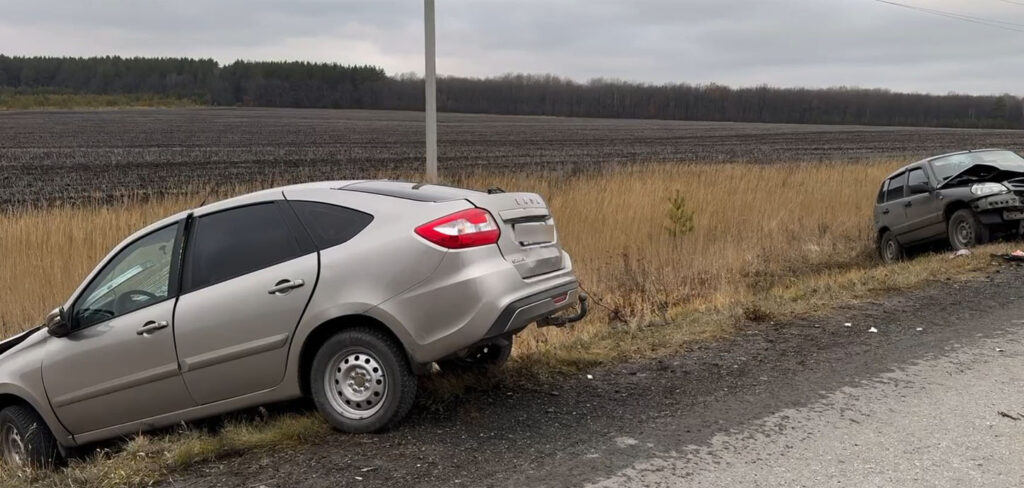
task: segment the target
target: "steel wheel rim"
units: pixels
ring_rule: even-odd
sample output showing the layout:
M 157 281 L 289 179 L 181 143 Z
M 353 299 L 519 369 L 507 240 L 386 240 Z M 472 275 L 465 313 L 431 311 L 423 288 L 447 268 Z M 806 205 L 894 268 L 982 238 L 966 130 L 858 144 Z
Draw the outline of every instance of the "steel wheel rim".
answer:
M 957 223 L 955 230 L 955 239 L 957 240 L 957 244 L 962 247 L 966 247 L 972 244 L 974 239 L 974 232 L 972 227 L 969 222 L 962 220 Z
M 885 252 L 886 260 L 891 262 L 896 260 L 896 245 L 894 240 L 890 239 L 885 242 Z
M 324 377 L 324 385 L 327 396 L 333 408 L 344 417 L 356 420 L 364 419 L 373 416 L 381 409 L 388 393 L 388 383 L 384 368 L 378 359 L 365 348 L 349 348 L 332 357 Z
M 22 466 L 24 461 L 25 452 L 25 448 L 20 434 L 13 424 L 5 423 L 0 431 L 0 442 L 2 442 L 2 450 L 4 459 L 8 462 L 16 466 Z

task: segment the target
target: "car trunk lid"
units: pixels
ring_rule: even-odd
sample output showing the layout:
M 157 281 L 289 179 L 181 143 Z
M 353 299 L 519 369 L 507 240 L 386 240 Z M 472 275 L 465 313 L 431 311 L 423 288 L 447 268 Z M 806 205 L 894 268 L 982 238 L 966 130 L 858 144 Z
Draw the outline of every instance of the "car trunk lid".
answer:
M 501 230 L 498 246 L 505 259 L 512 264 L 524 279 L 560 270 L 564 267 L 562 250 L 558 241 L 554 221 L 546 204 L 542 197 L 534 193 L 482 193 L 474 192 L 465 198 L 474 205 L 489 211 L 496 220 Z

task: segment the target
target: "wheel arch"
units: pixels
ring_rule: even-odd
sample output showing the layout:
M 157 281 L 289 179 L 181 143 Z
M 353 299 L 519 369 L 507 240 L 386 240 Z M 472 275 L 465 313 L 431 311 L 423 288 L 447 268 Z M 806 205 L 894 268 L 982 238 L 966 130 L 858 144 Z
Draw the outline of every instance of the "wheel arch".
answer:
M 342 331 L 358 327 L 369 328 L 383 332 L 400 346 L 411 364 L 415 364 L 408 352 L 402 340 L 383 322 L 376 318 L 363 314 L 353 314 L 336 317 L 325 321 L 315 327 L 306 335 L 299 353 L 298 378 L 301 393 L 305 396 L 310 395 L 309 372 L 318 349 L 329 338 Z
M 878 228 L 876 232 L 876 244 L 880 244 L 882 238 L 885 234 L 891 230 L 888 226 L 881 226 L 883 227 Z
M 971 206 L 966 202 L 961 200 L 957 200 L 947 204 L 944 208 L 944 221 L 948 224 L 949 221 L 953 214 L 960 210 L 965 209 L 971 209 Z
M 14 393 L 0 393 L 0 410 L 1 410 L 10 406 L 20 405 L 32 408 L 34 410 L 38 411 L 34 405 L 26 399 Z

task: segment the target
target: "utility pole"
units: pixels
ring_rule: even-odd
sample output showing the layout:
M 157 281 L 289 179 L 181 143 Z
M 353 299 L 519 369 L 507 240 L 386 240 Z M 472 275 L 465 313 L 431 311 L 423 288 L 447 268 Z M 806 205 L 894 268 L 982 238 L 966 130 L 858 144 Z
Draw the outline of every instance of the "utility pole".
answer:
M 437 124 L 436 101 L 436 82 L 435 27 L 434 0 L 424 0 L 425 40 L 425 84 L 426 170 L 425 178 L 428 183 L 437 183 L 438 179 L 437 170 Z

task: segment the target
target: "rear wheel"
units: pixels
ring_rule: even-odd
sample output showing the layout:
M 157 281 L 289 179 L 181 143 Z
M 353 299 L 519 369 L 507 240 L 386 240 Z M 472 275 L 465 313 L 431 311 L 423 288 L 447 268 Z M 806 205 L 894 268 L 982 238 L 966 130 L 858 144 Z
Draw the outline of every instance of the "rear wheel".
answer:
M 896 240 L 892 231 L 886 231 L 881 237 L 878 242 L 880 258 L 886 263 L 893 263 L 903 260 L 905 256 L 905 251 L 901 244 Z
M 20 405 L 5 407 L 0 413 L 0 453 L 5 461 L 9 464 L 18 467 L 46 468 L 60 464 L 63 460 L 58 447 L 57 441 L 41 417 L 31 407 Z
M 505 339 L 497 339 L 493 342 L 476 346 L 460 353 L 454 357 L 437 362 L 442 371 L 451 372 L 475 370 L 500 367 L 508 360 L 513 346 L 513 337 Z
M 321 346 L 314 359 L 310 372 L 310 382 L 312 397 L 319 411 L 333 427 L 344 432 L 363 433 L 381 430 L 392 426 L 406 416 L 413 404 L 416 392 L 416 379 L 402 349 L 392 338 L 377 330 L 366 328 L 357 328 L 343 331 L 330 338 Z
M 978 245 L 987 243 L 989 239 L 989 233 L 987 227 L 983 225 L 972 210 L 966 208 L 956 211 L 950 218 L 948 224 L 948 236 L 951 247 L 955 250 L 966 249 Z

